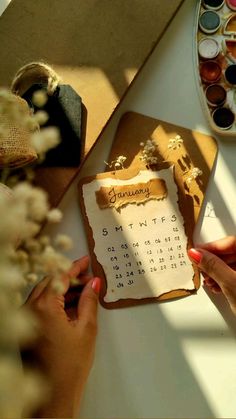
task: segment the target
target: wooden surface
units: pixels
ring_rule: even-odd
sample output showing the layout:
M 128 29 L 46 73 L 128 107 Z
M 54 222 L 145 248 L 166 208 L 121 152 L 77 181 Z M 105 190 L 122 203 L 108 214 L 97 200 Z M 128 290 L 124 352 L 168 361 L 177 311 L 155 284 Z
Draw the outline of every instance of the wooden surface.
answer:
M 26 0 L 13 0 L 0 18 L 0 60 L 2 64 L 0 70 L 0 85 L 10 85 L 15 73 L 21 66 L 32 61 L 44 61 L 52 65 L 61 77 L 64 84 L 69 84 L 79 93 L 87 110 L 87 127 L 85 153 L 89 150 L 94 143 L 132 81 L 137 74 L 183 0 L 173 0 L 167 3 L 160 0 L 135 0 L 131 1 L 123 0 L 42 0 L 38 1 Z

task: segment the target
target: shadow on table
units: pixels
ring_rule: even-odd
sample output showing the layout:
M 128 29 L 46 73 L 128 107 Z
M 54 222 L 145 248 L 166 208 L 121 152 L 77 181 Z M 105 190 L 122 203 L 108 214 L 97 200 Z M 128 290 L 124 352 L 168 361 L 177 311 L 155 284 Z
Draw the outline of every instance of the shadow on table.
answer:
M 95 365 L 88 383 L 84 401 L 85 405 L 81 412 L 82 417 L 107 418 L 142 418 L 146 417 L 155 418 L 191 418 L 196 417 L 200 418 L 215 417 L 215 413 L 212 409 L 194 372 L 185 357 L 181 340 L 183 339 L 182 332 L 173 329 L 162 313 L 161 306 L 157 305 L 143 306 L 130 309 L 110 311 L 108 317 L 104 309 L 100 314 L 100 326 Z M 214 332 L 199 331 L 199 337 L 204 345 L 204 337 L 214 339 Z M 89 406 L 89 417 L 85 406 Z

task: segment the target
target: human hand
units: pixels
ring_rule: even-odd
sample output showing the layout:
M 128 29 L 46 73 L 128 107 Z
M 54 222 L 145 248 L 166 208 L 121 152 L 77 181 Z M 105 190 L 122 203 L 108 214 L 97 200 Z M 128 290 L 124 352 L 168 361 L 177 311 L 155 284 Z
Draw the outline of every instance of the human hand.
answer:
M 85 275 L 89 265 L 89 258 L 86 256 L 73 263 L 71 268 L 67 274 L 63 276 L 64 291 L 60 294 L 56 294 L 52 286 L 52 280 L 47 277 L 40 282 L 33 290 L 26 303 L 26 307 L 32 309 L 39 321 L 39 337 L 36 343 L 36 354 L 39 365 L 45 372 L 49 379 L 51 386 L 51 396 L 49 401 L 45 407 L 40 412 L 40 417 L 74 417 L 78 410 L 83 390 L 92 365 L 94 354 L 97 329 L 97 314 L 98 296 L 101 284 L 100 278 Z M 70 286 L 70 279 L 77 277 L 84 285 L 78 304 L 74 313 L 67 313 L 65 309 L 65 296 Z
M 215 293 L 223 292 L 223 293 L 228 301 L 233 312 L 236 316 L 236 236 L 229 236 L 222 239 L 204 244 L 197 245 L 195 249 L 191 249 L 187 252 L 191 260 L 197 264 L 200 270 L 202 271 L 205 278 L 204 284 L 209 287 L 210 290 Z

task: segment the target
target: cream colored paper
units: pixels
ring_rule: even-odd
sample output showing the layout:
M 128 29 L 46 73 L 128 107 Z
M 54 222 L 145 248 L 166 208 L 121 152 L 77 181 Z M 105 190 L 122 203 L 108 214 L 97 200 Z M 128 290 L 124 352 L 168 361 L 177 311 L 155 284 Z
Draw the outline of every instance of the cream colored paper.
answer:
M 194 286 L 193 280 L 194 272 L 186 253 L 187 245 L 187 239 L 184 229 L 184 221 L 178 207 L 177 187 L 173 177 L 173 167 L 158 172 L 148 171 L 140 171 L 138 175 L 131 179 L 123 180 L 108 178 L 95 180 L 90 183 L 83 185 L 83 198 L 89 223 L 92 229 L 95 246 L 94 251 L 98 261 L 103 267 L 107 281 L 107 292 L 104 299 L 107 303 L 129 298 L 137 299 L 153 297 L 157 297 L 167 292 L 178 289 L 193 290 Z M 125 185 L 136 184 L 160 178 L 165 181 L 167 188 L 167 197 L 162 200 L 151 200 L 139 205 L 131 205 L 121 208 L 119 212 L 113 208 L 100 209 L 96 201 L 96 193 L 100 188 L 115 185 Z

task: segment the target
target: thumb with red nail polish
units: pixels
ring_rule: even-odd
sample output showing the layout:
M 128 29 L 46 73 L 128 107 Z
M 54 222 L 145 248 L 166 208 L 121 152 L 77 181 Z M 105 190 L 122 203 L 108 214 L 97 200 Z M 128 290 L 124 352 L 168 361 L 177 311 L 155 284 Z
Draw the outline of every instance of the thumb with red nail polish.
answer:
M 229 303 L 233 312 L 236 314 L 236 272 L 220 257 L 204 248 L 198 248 L 192 248 L 188 250 L 188 256 L 193 262 L 197 264 L 198 268 L 210 278 L 213 279 L 223 292 Z
M 202 255 L 201 251 L 198 250 L 194 248 L 192 248 L 188 250 L 188 254 L 190 258 L 191 259 L 197 264 L 201 263 Z

